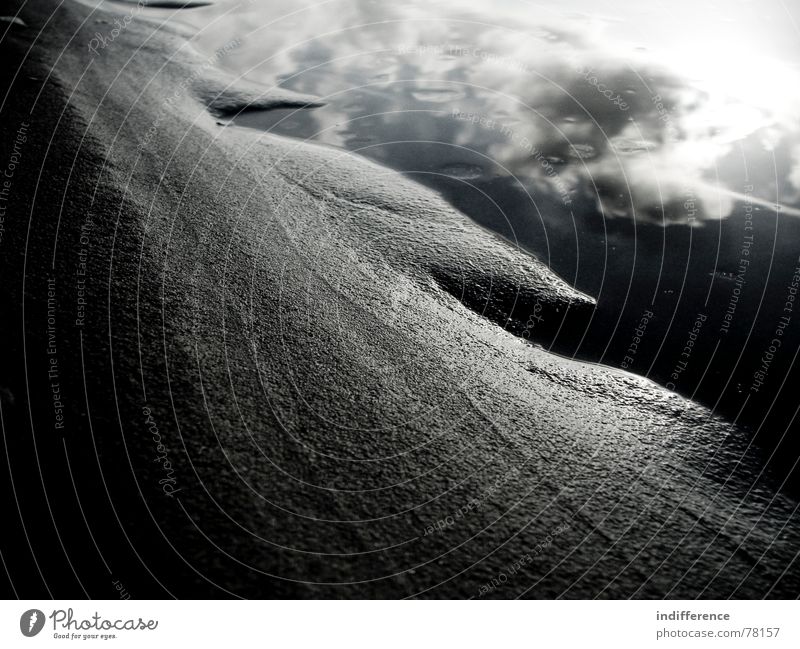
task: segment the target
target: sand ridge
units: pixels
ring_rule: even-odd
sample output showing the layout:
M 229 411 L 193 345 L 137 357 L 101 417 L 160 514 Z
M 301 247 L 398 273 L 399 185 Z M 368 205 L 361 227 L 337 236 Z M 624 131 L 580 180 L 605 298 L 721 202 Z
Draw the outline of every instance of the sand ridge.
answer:
M 29 27 L 3 42 L 21 66 L 4 108 L 3 143 L 29 111 L 32 126 L 22 162 L 42 172 L 14 179 L 13 212 L 3 242 L 4 297 L 12 312 L 2 325 L 10 356 L 2 375 L 4 424 L 21 433 L 9 442 L 16 480 L 29 479 L 28 507 L 53 512 L 52 521 L 33 522 L 40 557 L 51 544 L 74 558 L 74 579 L 61 596 L 101 593 L 111 572 L 139 596 L 454 597 L 786 596 L 797 592 L 795 505 L 764 480 L 751 483 L 741 434 L 709 412 L 638 377 L 560 358 L 520 339 L 530 315 L 544 313 L 543 341 L 579 334 L 593 300 L 569 287 L 538 261 L 477 226 L 434 194 L 395 173 L 345 153 L 218 124 L 197 84 L 213 76 L 216 94 L 248 103 L 269 93 L 236 93 L 237 79 L 223 87 L 182 35 L 149 20 L 134 20 L 94 59 L 86 44 L 116 11 L 34 0 L 20 14 Z M 47 364 L 57 356 L 66 432 L 54 430 Z M 45 335 L 49 307 L 57 326 L 57 353 L 49 355 Z M 30 583 L 31 593 L 41 592 L 57 563 L 37 565 L 42 583 Z M 515 575 L 501 587 L 486 587 L 501 575 Z M 86 269 L 80 297 L 76 286 L 80 267 Z M 58 298 L 48 306 L 49 279 Z

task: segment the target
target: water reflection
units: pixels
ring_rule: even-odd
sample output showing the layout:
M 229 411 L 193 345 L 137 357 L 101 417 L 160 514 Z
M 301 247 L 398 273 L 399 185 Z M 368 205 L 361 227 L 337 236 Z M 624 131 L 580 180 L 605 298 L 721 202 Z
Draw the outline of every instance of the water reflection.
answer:
M 515 2 L 490 11 L 465 2 L 409 2 L 391 5 L 363 0 L 300 6 L 278 2 L 248 4 L 229 12 L 222 28 L 217 24 L 209 40 L 224 40 L 220 28 L 248 42 L 228 63 L 251 79 L 323 97 L 329 105 L 313 114 L 313 127 L 300 129 L 293 116 L 274 124 L 271 118 L 244 122 L 349 148 L 396 137 L 406 140 L 429 140 L 472 148 L 494 158 L 512 175 L 542 195 L 560 195 L 565 183 L 571 192 L 591 193 L 602 215 L 670 223 L 691 221 L 685 210 L 674 209 L 690 192 L 695 198 L 692 219 L 715 219 L 729 217 L 746 184 L 755 186 L 749 197 L 766 205 L 783 204 L 792 215 L 800 196 L 800 152 L 794 108 L 799 107 L 795 67 L 750 52 L 746 71 L 742 69 L 741 40 L 714 41 L 711 31 L 703 37 L 736 55 L 739 72 L 779 78 L 770 95 L 777 105 L 764 105 L 765 96 L 743 97 L 742 87 L 756 83 L 743 75 L 721 88 L 720 77 L 731 77 L 729 67 L 707 71 L 710 78 L 682 76 L 676 69 L 685 57 L 635 45 L 615 35 L 621 23 L 640 38 L 635 20 L 646 20 L 653 31 L 658 8 L 636 18 L 594 17 Z M 777 168 L 777 178 L 754 184 L 724 165 L 726 160 L 746 155 L 753 169 Z M 557 187 L 552 173 L 537 164 L 539 156 L 565 161 Z M 401 115 L 409 111 L 428 111 L 410 120 Z M 453 118 L 457 113 L 475 116 L 476 122 Z M 695 72 L 708 61 L 694 60 Z M 627 201 L 608 200 L 623 192 Z M 709 30 L 725 17 L 715 16 Z

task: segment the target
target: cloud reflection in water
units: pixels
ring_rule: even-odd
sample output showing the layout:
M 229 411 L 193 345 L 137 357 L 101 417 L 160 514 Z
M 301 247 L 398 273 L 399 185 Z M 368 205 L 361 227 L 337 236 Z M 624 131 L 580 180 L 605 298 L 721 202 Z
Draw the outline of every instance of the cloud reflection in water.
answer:
M 543 199 L 562 196 L 566 185 L 570 194 L 589 198 L 606 218 L 624 217 L 660 223 L 726 218 L 751 184 L 750 200 L 768 207 L 783 203 L 785 213 L 800 214 L 792 205 L 800 203 L 800 151 L 796 108 L 800 108 L 798 74 L 794 66 L 760 56 L 757 42 L 747 50 L 741 39 L 713 39 L 721 24 L 744 29 L 750 16 L 740 2 L 739 13 L 726 20 L 718 12 L 700 16 L 690 3 L 672 3 L 661 24 L 658 10 L 639 14 L 627 3 L 619 3 L 620 16 L 589 17 L 575 1 L 569 13 L 561 2 L 551 8 L 507 2 L 488 13 L 483 4 L 458 2 L 414 2 L 391 5 L 366 0 L 303 5 L 285 2 L 256 3 L 230 15 L 222 27 L 246 41 L 230 62 L 250 79 L 324 97 L 329 105 L 310 114 L 241 119 L 243 123 L 354 150 L 404 171 L 435 171 L 435 165 L 480 164 L 488 174 L 503 174 Z M 431 146 L 406 167 L 397 148 L 377 145 L 401 141 L 435 142 L 457 148 L 431 157 Z M 707 21 L 706 43 L 665 37 L 669 27 L 686 30 L 684 11 L 692 10 L 697 31 Z M 480 163 L 459 148 L 488 156 L 495 164 Z M 729 161 L 744 156 L 749 160 L 747 172 Z

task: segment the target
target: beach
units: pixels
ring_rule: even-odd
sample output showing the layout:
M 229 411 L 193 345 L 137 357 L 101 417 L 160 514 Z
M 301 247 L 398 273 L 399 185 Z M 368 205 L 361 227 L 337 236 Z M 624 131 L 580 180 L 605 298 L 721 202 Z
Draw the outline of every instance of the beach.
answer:
M 230 124 L 220 115 L 316 105 L 315 97 L 243 83 L 192 46 L 189 29 L 146 16 L 146 6 L 120 28 L 130 6 L 32 1 L 19 10 L 24 26 L 9 24 L 2 43 L 7 88 L 0 126 L 4 151 L 14 155 L 0 244 L 5 308 L 0 396 L 7 462 L 3 553 L 14 594 L 20 597 L 116 598 L 120 583 L 132 597 L 423 598 L 728 598 L 795 597 L 799 588 L 797 502 L 747 453 L 751 439 L 733 423 L 639 375 L 563 357 L 545 349 L 553 340 L 575 344 L 593 313 L 594 298 L 574 288 L 536 258 L 469 219 L 434 191 L 386 167 L 325 144 L 301 142 Z

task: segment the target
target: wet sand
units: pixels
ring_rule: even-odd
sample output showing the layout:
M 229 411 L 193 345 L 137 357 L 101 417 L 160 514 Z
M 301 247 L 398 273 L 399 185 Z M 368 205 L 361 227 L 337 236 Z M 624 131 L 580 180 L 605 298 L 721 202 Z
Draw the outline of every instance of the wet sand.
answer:
M 137 17 L 95 56 L 87 47 L 97 32 L 109 33 L 118 14 L 34 0 L 20 14 L 27 26 L 9 28 L 2 45 L 11 89 L 2 104 L 2 150 L 11 152 L 21 125 L 28 124 L 10 185 L 2 242 L 5 359 L 0 375 L 3 426 L 9 466 L 3 557 L 17 596 L 115 597 L 115 580 L 134 597 L 795 597 L 798 591 L 796 506 L 747 460 L 745 435 L 699 406 L 633 375 L 560 358 L 526 342 L 578 335 L 591 313 L 592 299 L 572 289 L 535 259 L 473 223 L 434 193 L 386 169 L 341 151 L 292 141 L 218 123 L 213 97 L 224 96 L 226 110 L 260 101 L 266 109 L 311 101 L 244 89 L 190 48 L 184 32 Z

